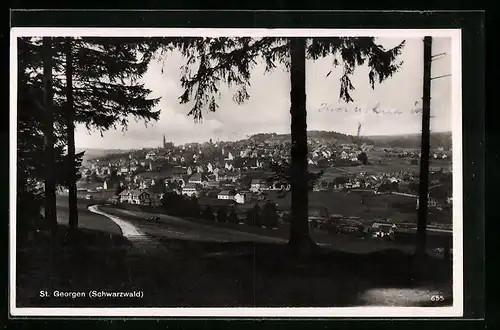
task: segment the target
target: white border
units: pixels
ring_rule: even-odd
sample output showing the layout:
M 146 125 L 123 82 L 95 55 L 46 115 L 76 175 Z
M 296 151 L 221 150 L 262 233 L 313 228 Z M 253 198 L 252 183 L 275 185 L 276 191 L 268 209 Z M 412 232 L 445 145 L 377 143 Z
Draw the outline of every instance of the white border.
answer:
M 11 28 L 10 56 L 10 190 L 10 253 L 9 257 L 10 275 L 10 312 L 12 316 L 69 316 L 80 317 L 84 316 L 135 317 L 286 317 L 327 317 L 452 317 L 463 316 L 463 277 L 462 178 L 462 132 L 461 71 L 461 31 L 457 29 L 306 29 L 190 29 L 168 28 Z M 427 35 L 435 37 L 452 37 L 452 103 L 453 185 L 453 307 L 364 307 L 334 308 L 24 308 L 16 307 L 16 183 L 17 171 L 16 163 L 17 135 L 17 38 L 24 36 L 75 36 L 129 36 L 160 37 L 175 36 L 179 37 L 196 36 L 216 37 L 223 36 L 239 36 L 259 37 L 270 36 L 301 36 L 305 37 L 336 36 L 364 36 L 414 38 L 422 38 Z

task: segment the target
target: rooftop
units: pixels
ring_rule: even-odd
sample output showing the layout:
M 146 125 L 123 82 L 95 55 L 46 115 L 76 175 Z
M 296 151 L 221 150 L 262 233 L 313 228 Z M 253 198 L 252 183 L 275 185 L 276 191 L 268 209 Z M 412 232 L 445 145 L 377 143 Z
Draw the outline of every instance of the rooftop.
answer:
M 183 190 L 185 190 L 196 189 L 196 188 L 195 184 L 191 183 L 187 183 L 183 188 Z
M 234 191 L 228 190 L 223 190 L 218 194 L 220 195 L 224 195 L 229 196 L 234 195 Z

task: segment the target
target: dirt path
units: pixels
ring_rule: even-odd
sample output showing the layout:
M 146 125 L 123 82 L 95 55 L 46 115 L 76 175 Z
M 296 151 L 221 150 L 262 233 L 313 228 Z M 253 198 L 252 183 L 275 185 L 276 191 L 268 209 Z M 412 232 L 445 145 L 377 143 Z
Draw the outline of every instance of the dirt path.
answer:
M 151 236 L 156 237 L 176 239 L 183 239 L 195 241 L 228 242 L 254 242 L 277 243 L 287 243 L 286 239 L 247 232 L 237 230 L 214 225 L 200 223 L 173 216 L 161 214 L 156 214 L 118 209 L 107 207 L 101 207 L 100 211 L 110 215 L 115 215 L 127 221 L 143 232 Z M 144 219 L 151 216 L 158 216 L 161 220 L 158 222 L 145 221 Z
M 90 212 L 104 216 L 108 218 L 118 225 L 122 231 L 122 235 L 130 241 L 131 245 L 131 254 L 144 254 L 155 255 L 164 254 L 168 253 L 167 249 L 159 242 L 154 239 L 143 232 L 132 224 L 117 217 L 109 214 L 100 210 L 97 205 L 93 205 L 88 208 Z

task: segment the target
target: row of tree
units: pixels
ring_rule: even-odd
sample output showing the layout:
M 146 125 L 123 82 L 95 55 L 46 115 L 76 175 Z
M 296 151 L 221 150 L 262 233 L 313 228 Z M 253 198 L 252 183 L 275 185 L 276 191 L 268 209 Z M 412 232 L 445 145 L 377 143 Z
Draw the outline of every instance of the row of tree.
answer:
M 143 38 L 77 38 L 27 37 L 18 39 L 18 190 L 19 205 L 31 200 L 40 192 L 32 187 L 42 180 L 44 184 L 44 196 L 45 222 L 54 232 L 57 228 L 56 211 L 56 187 L 60 185 L 69 188 L 69 225 L 72 230 L 78 227 L 78 216 L 76 186 L 83 153 L 76 154 L 74 133 L 76 124 L 82 124 L 89 130 L 96 130 L 100 132 L 119 126 L 126 128 L 130 116 L 148 121 L 158 119 L 159 112 L 152 110 L 160 99 L 148 98 L 150 92 L 138 79 L 144 75 L 158 45 L 154 42 L 149 42 Z
M 240 219 L 234 206 L 214 206 L 208 205 L 201 207 L 197 198 L 193 196 L 189 197 L 172 193 L 164 193 L 161 203 L 164 212 L 170 215 L 197 218 L 202 218 L 206 220 L 227 223 L 239 223 Z M 252 208 L 245 212 L 245 218 L 246 224 L 254 226 L 278 226 L 278 212 L 275 203 L 267 202 L 262 207 L 256 203 Z

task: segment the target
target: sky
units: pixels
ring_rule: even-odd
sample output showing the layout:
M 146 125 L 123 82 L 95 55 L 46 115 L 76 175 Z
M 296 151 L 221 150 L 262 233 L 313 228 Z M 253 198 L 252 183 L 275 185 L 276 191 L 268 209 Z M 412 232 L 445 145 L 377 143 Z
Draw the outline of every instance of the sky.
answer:
M 164 133 L 167 140 L 179 144 L 194 142 L 243 139 L 252 134 L 265 132 L 290 133 L 289 73 L 279 67 L 271 73 L 264 73 L 264 65 L 259 63 L 252 73 L 251 85 L 248 89 L 251 98 L 242 105 L 234 103 L 232 97 L 233 93 L 229 90 L 224 91 L 216 113 L 206 113 L 201 123 L 195 123 L 192 117 L 187 115 L 192 105 L 188 104 L 181 105 L 178 98 L 184 91 L 180 84 L 181 66 L 185 61 L 178 52 L 173 52 L 162 63 L 153 61 L 143 79 L 146 87 L 152 91 L 150 97 L 162 97 L 156 109 L 162 109 L 159 120 L 145 126 L 144 122 L 131 120 L 126 131 L 120 129 L 104 132 L 102 138 L 100 132 L 89 132 L 85 127 L 77 126 L 75 136 L 76 148 L 135 149 L 157 147 L 161 145 Z M 381 84 L 376 84 L 373 90 L 369 84 L 367 66 L 358 67 L 351 78 L 355 89 L 351 94 L 355 102 L 347 104 L 339 100 L 341 68 L 332 68 L 332 57 L 306 63 L 307 104 L 307 116 L 308 130 L 323 130 L 355 135 L 360 122 L 362 135 L 390 135 L 419 133 L 421 129 L 421 116 L 411 111 L 417 107 L 414 103 L 422 99 L 423 43 L 422 38 L 406 39 L 406 44 L 399 58 L 403 63 L 401 70 Z M 431 96 L 431 131 L 451 131 L 451 96 L 452 80 L 450 76 L 432 81 Z M 432 77 L 451 73 L 451 38 L 433 38 L 432 54 L 444 53 L 449 54 L 432 62 Z M 383 111 L 399 110 L 401 114 L 378 115 L 371 112 L 355 112 L 353 108 L 370 109 L 378 104 Z M 387 48 L 394 47 L 404 39 L 398 38 L 378 38 L 377 42 Z M 334 111 L 345 106 L 348 112 Z

